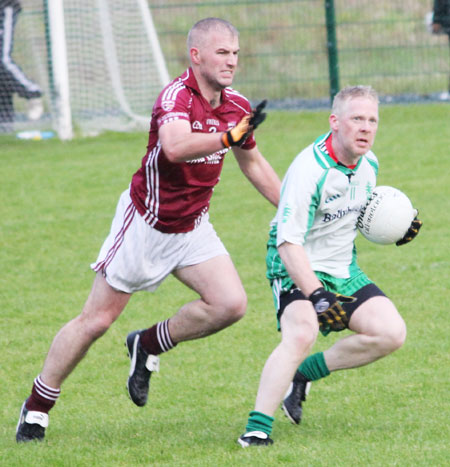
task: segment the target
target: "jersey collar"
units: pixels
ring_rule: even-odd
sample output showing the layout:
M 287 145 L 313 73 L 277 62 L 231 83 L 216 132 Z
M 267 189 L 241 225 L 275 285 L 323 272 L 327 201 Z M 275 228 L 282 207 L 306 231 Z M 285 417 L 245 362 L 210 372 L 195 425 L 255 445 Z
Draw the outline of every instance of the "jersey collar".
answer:
M 335 154 L 332 144 L 332 138 L 333 136 L 331 132 L 330 132 L 328 137 L 325 142 L 326 148 L 330 157 L 339 165 L 341 165 L 352 170 L 356 169 L 357 164 L 349 165 L 342 164 L 338 159 L 336 155 Z
M 181 77 L 181 79 L 187 87 L 188 87 L 195 91 L 199 94 L 201 94 L 200 91 L 198 84 L 192 69 L 190 66 L 183 74 Z
M 358 161 L 356 165 L 347 166 L 338 161 L 333 149 L 332 144 L 332 134 L 330 130 L 329 132 L 321 136 L 315 141 L 314 146 L 314 152 L 317 162 L 325 169 L 333 167 L 338 169 L 345 173 L 353 173 L 359 166 L 362 160 L 362 156 Z

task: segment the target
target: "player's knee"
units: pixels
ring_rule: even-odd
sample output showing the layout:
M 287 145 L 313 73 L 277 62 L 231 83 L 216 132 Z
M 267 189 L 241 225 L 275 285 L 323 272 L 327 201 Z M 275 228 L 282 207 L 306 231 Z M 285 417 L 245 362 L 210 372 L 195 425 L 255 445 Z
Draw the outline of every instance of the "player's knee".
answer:
M 108 320 L 107 320 L 102 317 L 102 318 L 93 319 L 89 324 L 89 325 L 88 329 L 90 334 L 94 340 L 99 338 L 105 334 L 111 325 L 112 323 Z
M 225 296 L 220 297 L 220 300 L 210 303 L 211 309 L 209 316 L 212 325 L 218 329 L 222 329 L 240 320 L 245 314 L 247 303 L 247 298 L 245 292 L 238 292 L 230 293 Z
M 241 319 L 245 314 L 247 306 L 247 295 L 243 292 L 238 294 L 234 294 L 233 296 L 229 296 L 225 303 L 225 313 L 227 320 L 230 324 L 235 322 Z
M 319 326 L 315 321 L 310 323 L 305 323 L 301 326 L 297 326 L 293 332 L 290 337 L 290 345 L 294 353 L 299 355 L 303 355 L 306 350 L 311 349 L 315 342 L 317 338 Z
M 106 312 L 100 312 L 96 313 L 83 314 L 79 316 L 82 323 L 84 332 L 91 337 L 92 340 L 96 340 L 106 333 L 114 321 L 110 315 Z
M 387 354 L 391 353 L 399 349 L 404 343 L 406 339 L 406 324 L 402 321 L 395 326 L 390 328 L 387 332 L 384 338 L 384 349 Z
M 301 343 L 304 346 L 311 348 L 314 344 L 317 338 L 318 332 L 319 327 L 318 324 L 314 324 L 313 326 L 303 327 L 301 332 L 297 334 L 297 341 Z
M 398 322 L 400 323 L 392 324 L 377 335 L 368 336 L 369 342 L 367 343 L 377 349 L 377 352 L 380 358 L 387 355 L 399 349 L 404 343 L 406 339 L 406 327 L 404 322 Z

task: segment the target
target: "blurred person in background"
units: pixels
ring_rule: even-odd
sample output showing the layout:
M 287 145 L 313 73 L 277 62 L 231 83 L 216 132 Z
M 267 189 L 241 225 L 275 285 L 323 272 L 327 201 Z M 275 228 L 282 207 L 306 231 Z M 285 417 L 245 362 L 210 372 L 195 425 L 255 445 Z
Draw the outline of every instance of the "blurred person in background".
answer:
M 18 16 L 22 10 L 21 3 L 17 0 L 0 0 L 0 130 L 9 131 L 13 130 L 14 115 L 13 96 L 16 92 L 20 97 L 27 99 L 28 103 L 28 108 L 27 115 L 30 120 L 37 120 L 41 117 L 43 112 L 42 91 L 38 85 L 26 76 L 22 69 L 15 63 L 11 56 L 14 42 L 14 32 Z
M 434 4 L 432 20 L 432 30 L 433 34 L 447 34 L 449 41 L 449 47 L 450 45 L 450 0 L 434 0 Z M 440 99 L 445 100 L 450 99 L 450 73 L 449 75 L 448 90 L 440 95 Z

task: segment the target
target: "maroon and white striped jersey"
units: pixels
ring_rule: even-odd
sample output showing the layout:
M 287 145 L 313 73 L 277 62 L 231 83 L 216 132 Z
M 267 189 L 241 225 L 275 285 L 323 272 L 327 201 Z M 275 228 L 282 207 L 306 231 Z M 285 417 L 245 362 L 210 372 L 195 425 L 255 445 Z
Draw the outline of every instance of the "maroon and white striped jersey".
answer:
M 176 163 L 170 162 L 165 155 L 158 136 L 158 130 L 162 125 L 175 120 L 181 119 L 190 121 L 192 132 L 206 133 L 227 131 L 232 128 L 247 114 L 251 112 L 251 106 L 246 98 L 231 88 L 222 90 L 221 105 L 214 110 L 202 96 L 191 68 L 188 68 L 184 73 L 164 88 L 155 103 L 152 114 L 147 152 L 142 161 L 142 167 L 133 175 L 130 191 L 132 200 L 139 213 L 149 225 L 164 233 L 181 233 L 193 230 L 208 210 L 214 187 L 219 181 L 225 155 L 228 149 L 223 149 L 207 156 L 186 162 Z M 245 149 L 253 149 L 256 144 L 252 133 L 241 147 Z

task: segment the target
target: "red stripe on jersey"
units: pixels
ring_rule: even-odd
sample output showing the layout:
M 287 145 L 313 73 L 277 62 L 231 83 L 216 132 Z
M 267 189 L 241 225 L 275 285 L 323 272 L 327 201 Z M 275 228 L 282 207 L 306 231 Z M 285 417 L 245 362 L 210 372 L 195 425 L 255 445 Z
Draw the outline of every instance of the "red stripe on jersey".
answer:
M 343 165 L 348 168 L 353 170 L 356 166 L 358 164 L 350 165 L 345 165 L 340 162 L 335 154 L 334 150 L 332 146 L 332 133 L 330 133 L 330 135 L 327 139 L 325 145 L 326 143 L 326 148 L 331 158 L 337 163 L 339 163 Z

